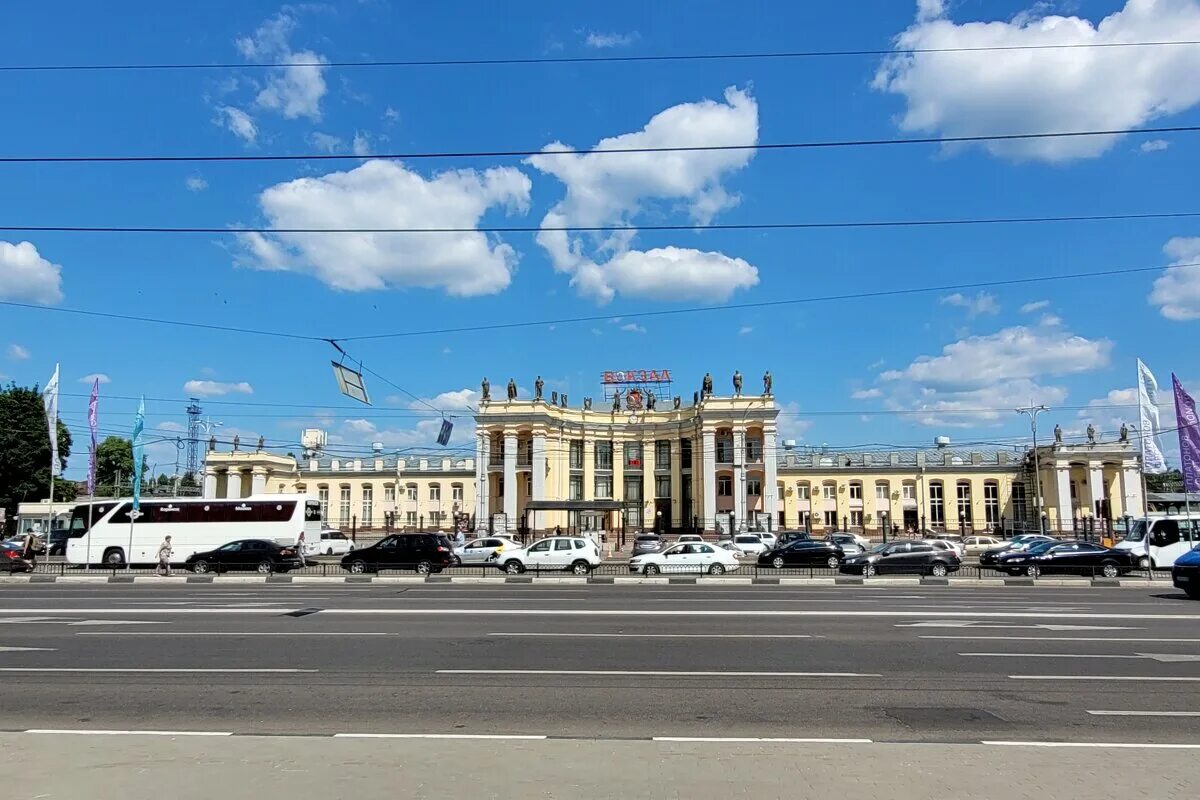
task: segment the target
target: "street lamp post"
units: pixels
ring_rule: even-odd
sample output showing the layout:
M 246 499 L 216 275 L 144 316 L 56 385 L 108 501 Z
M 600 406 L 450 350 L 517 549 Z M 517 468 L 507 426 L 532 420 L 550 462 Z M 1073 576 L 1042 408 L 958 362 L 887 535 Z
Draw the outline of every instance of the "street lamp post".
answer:
M 1040 469 L 1037 440 L 1037 418 L 1040 413 L 1050 410 L 1044 405 L 1033 406 L 1031 402 L 1031 406 L 1014 409 L 1016 413 L 1027 415 L 1030 419 L 1031 428 L 1033 439 L 1033 450 L 1035 481 L 1035 494 L 1038 513 L 1039 533 L 1046 534 L 1046 518 L 1043 512 L 1043 502 L 1040 475 Z

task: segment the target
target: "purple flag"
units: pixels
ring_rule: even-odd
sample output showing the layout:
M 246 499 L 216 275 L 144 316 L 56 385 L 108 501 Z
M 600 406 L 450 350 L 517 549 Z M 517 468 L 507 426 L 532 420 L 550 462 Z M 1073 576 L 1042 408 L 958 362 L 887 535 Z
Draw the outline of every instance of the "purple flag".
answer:
M 94 496 L 97 466 L 96 462 L 97 454 L 97 415 L 99 382 L 98 378 L 94 381 L 88 405 L 88 421 L 90 432 L 90 443 L 87 482 L 87 491 L 89 496 Z
M 1194 400 L 1184 389 L 1176 376 L 1172 373 L 1180 447 L 1180 451 L 1184 481 L 1184 490 L 1189 493 L 1200 491 L 1200 423 L 1198 419 Z

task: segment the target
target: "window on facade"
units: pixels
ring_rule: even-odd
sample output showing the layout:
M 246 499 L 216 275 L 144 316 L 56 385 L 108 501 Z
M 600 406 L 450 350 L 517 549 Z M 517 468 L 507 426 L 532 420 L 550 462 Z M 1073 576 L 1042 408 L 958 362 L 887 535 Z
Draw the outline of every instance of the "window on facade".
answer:
M 406 514 L 406 524 L 409 526 L 415 526 L 417 523 L 417 511 L 408 511 Z
M 583 475 L 571 475 L 569 481 L 569 500 L 583 500 Z
M 627 477 L 624 482 L 624 495 L 623 499 L 627 502 L 631 501 L 636 502 L 643 500 L 643 484 L 641 475 L 633 477 Z
M 748 496 L 762 496 L 762 481 L 758 478 L 747 478 L 746 483 Z
M 959 519 L 964 522 L 969 523 L 972 518 L 971 497 L 971 490 L 969 482 L 959 481 L 956 488 L 957 506 L 957 511 Z
M 806 483 L 799 483 L 796 488 L 797 500 L 810 500 L 810 485 Z
M 1072 501 L 1077 501 L 1078 494 L 1076 481 L 1071 480 L 1069 485 L 1070 487 L 1070 496 Z
M 945 520 L 944 507 L 944 500 L 943 485 L 939 482 L 931 482 L 929 485 L 929 523 L 932 525 L 943 525 Z
M 915 490 L 915 484 L 909 483 L 902 484 L 902 500 L 914 500 L 916 495 Z
M 533 493 L 532 488 L 532 474 L 528 473 L 523 473 L 523 483 L 526 497 L 531 498 Z
M 595 486 L 595 490 L 594 494 L 597 499 L 607 499 L 612 497 L 613 491 L 612 477 L 609 475 L 596 475 L 594 480 Z
M 733 442 L 732 438 L 718 438 L 716 441 L 716 459 L 717 463 L 728 464 L 733 463 Z
M 318 501 L 320 505 L 322 520 L 329 520 L 329 488 L 326 486 L 320 486 L 318 489 Z
M 849 484 L 849 498 L 852 500 L 862 500 L 862 485 L 859 483 L 852 483 Z
M 643 450 L 641 442 L 626 442 L 623 447 L 624 455 L 624 464 L 626 468 L 641 469 L 643 466 Z
M 440 502 L 441 498 L 440 484 L 435 483 L 429 485 L 429 500 L 432 502 Z
M 717 477 L 717 494 L 721 497 L 733 497 L 732 481 L 732 477 L 723 475 Z
M 825 500 L 836 500 L 836 484 L 828 483 L 822 485 L 822 495 Z
M 1024 483 L 1013 483 L 1011 490 L 1011 496 L 1013 508 L 1013 514 L 1016 519 L 1023 520 L 1027 518 L 1028 511 L 1026 489 Z
M 464 489 L 462 484 L 457 483 L 452 485 L 452 501 L 458 502 L 462 502 L 463 500 Z
M 440 527 L 444 516 L 443 512 L 434 510 L 429 513 L 429 519 L 431 527 L 437 528 Z
M 826 510 L 824 513 L 824 526 L 827 528 L 837 528 L 838 521 L 837 520 L 837 514 L 836 510 Z
M 655 478 L 655 493 L 656 498 L 671 498 L 671 477 L 668 475 L 660 475 Z
M 389 484 L 384 486 L 384 502 L 387 504 L 394 504 L 396 500 L 396 486 Z
M 746 439 L 746 458 L 748 462 L 756 463 L 762 461 L 763 455 L 763 444 L 761 439 Z
M 681 467 L 685 470 L 690 469 L 693 457 L 692 450 L 692 440 L 689 438 L 680 439 L 680 449 Z
M 373 523 L 373 486 L 370 484 L 364 484 L 362 491 L 360 522 L 365 527 L 370 527 Z
M 340 486 L 339 520 L 343 524 L 348 524 L 350 519 L 351 495 L 351 491 L 349 486 Z
M 583 469 L 584 448 L 584 444 L 582 440 L 571 440 L 569 448 L 569 469 Z
M 611 470 L 613 465 L 612 458 L 612 448 L 613 446 L 611 441 L 599 441 L 595 443 L 595 468 L 599 470 Z M 611 496 L 611 487 L 609 492 L 606 496 Z
M 418 487 L 416 483 L 411 483 L 406 486 L 408 501 L 418 501 Z
M 659 440 L 655 442 L 655 468 L 659 470 L 666 470 L 670 469 L 671 463 L 671 442 L 668 440 Z
M 886 483 L 876 483 L 876 497 L 877 501 L 887 502 L 889 499 L 889 485 Z
M 999 491 L 998 483 L 993 482 L 988 482 L 984 484 L 985 518 L 986 522 L 989 526 L 999 524 L 1000 520 Z
M 863 528 L 863 511 L 859 510 L 851 510 L 849 513 L 849 523 L 851 527 Z

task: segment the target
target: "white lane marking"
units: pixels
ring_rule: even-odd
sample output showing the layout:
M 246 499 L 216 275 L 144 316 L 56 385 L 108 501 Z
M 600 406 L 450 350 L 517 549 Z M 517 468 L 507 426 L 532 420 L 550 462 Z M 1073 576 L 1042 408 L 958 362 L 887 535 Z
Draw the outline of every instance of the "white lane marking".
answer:
M 493 632 L 486 635 L 493 637 L 597 638 L 641 638 L 664 639 L 786 639 L 810 639 L 812 635 L 802 634 L 667 634 L 645 633 L 553 633 L 531 632 Z
M 0 646 L 0 653 L 5 652 L 23 652 L 46 651 L 55 651 L 57 648 L 26 647 L 11 646 Z
M 0 618 L 0 624 L 28 624 L 42 622 L 61 622 L 66 620 L 62 618 L 50 617 L 9 617 L 7 618 Z
M 855 678 L 880 678 L 882 674 L 872 673 L 829 672 L 784 672 L 762 671 L 693 671 L 639 670 L 563 670 L 541 669 L 440 669 L 435 671 L 438 674 L 503 675 L 553 675 L 683 677 L 826 677 Z
M 121 674 L 162 673 L 248 674 L 267 673 L 271 674 L 286 673 L 317 673 L 317 669 L 275 668 L 116 668 L 78 668 L 56 667 L 0 667 L 0 672 L 23 673 L 111 673 Z
M 69 626 L 110 626 L 168 624 L 162 621 L 142 620 L 108 620 L 89 619 L 85 620 L 65 623 Z
M 395 636 L 409 635 L 401 632 L 354 632 L 350 631 L 334 632 L 280 632 L 264 631 L 260 632 L 246 631 L 242 632 L 230 631 L 90 631 L 86 632 L 77 632 L 75 636 L 96 636 L 105 637 L 128 636 L 158 636 L 181 637 L 210 636 L 236 637 L 271 636 L 298 636 L 302 637 L 321 636 L 341 636 L 364 637 Z
M 958 653 L 962 657 L 1019 658 L 1045 658 L 1068 659 L 1072 658 L 1101 659 L 1152 660 L 1165 663 L 1200 662 L 1200 655 L 1179 654 L 1146 653 L 1124 654 L 1084 654 L 1062 653 L 1010 653 L 988 652 Z
M 1082 680 L 1087 681 L 1127 681 L 1150 682 L 1200 682 L 1200 677 L 1158 676 L 1135 676 L 1125 675 L 1113 676 L 1049 675 L 1008 675 L 1008 679 L 1019 680 L 1064 681 Z
M 161 736 L 176 737 L 180 736 L 195 737 L 227 737 L 232 736 L 233 732 L 199 731 L 168 731 L 146 730 L 96 730 L 74 729 L 30 729 L 23 732 L 30 734 L 75 735 L 128 736 Z
M 945 640 L 997 641 L 1069 642 L 1140 643 L 1200 643 L 1200 639 L 1194 638 L 1136 638 L 1114 637 L 1049 637 L 1027 636 L 978 636 L 956 635 L 920 635 L 918 639 Z
M 1141 630 L 1141 628 L 1110 626 L 1069 625 L 1051 624 L 1023 625 L 1011 625 L 968 621 L 944 620 L 942 621 L 930 621 L 914 623 L 897 624 L 893 627 L 948 628 L 977 628 L 1000 629 L 1040 629 L 1054 631 L 1089 630 Z M 991 616 L 991 614 L 982 614 L 978 616 Z M 1073 614 L 1065 616 L 1077 616 Z
M 675 736 L 658 736 L 651 737 L 651 741 L 666 742 L 703 743 L 766 743 L 841 744 L 870 744 L 874 741 L 870 739 L 848 738 L 801 738 L 779 737 L 697 737 Z
M 1055 748 L 1094 748 L 1117 749 L 1200 749 L 1200 744 L 1137 743 L 1072 742 L 1003 741 L 982 741 L 981 744 L 992 746 L 1032 747 Z
M 1097 716 L 1120 716 L 1143 717 L 1200 717 L 1200 711 L 1138 711 L 1116 710 L 1088 710 L 1087 714 Z
M 394 733 L 338 733 L 333 735 L 333 738 L 395 739 L 481 740 L 544 740 L 549 738 L 545 735 L 512 735 L 490 734 L 416 734 Z

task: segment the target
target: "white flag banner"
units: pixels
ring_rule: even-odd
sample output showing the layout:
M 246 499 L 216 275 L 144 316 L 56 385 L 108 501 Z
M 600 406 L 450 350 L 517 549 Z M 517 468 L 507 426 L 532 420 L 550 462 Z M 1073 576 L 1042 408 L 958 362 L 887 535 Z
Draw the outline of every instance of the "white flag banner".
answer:
M 1160 430 L 1158 403 L 1158 384 L 1153 374 L 1139 358 L 1137 362 L 1142 455 L 1144 473 L 1161 473 L 1168 470 L 1158 438 Z
M 53 476 L 61 476 L 61 464 L 59 458 L 57 428 L 59 401 L 59 365 L 56 364 L 55 371 L 43 390 L 43 398 L 48 428 L 51 452 L 51 467 Z

